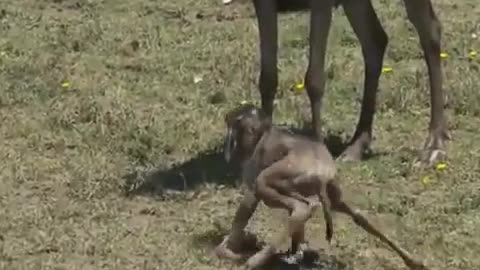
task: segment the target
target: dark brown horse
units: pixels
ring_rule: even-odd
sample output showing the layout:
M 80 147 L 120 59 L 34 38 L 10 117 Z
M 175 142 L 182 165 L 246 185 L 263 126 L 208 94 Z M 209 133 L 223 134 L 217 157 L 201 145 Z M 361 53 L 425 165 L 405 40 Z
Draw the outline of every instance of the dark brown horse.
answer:
M 379 20 L 370 0 L 253 0 L 257 18 L 259 31 L 261 58 L 261 68 L 259 82 L 262 108 L 271 118 L 273 114 L 273 101 L 277 91 L 278 80 L 277 59 L 278 36 L 277 15 L 278 11 L 289 9 L 291 4 L 309 7 L 311 14 L 310 21 L 309 62 L 307 71 L 305 75 L 305 84 L 311 106 L 312 124 L 317 139 L 322 140 L 321 119 L 322 98 L 325 90 L 325 74 L 324 70 L 326 46 L 330 28 L 333 8 L 341 4 L 354 31 L 360 42 L 365 65 L 364 86 L 364 92 L 360 115 L 355 132 L 347 148 L 341 155 L 339 159 L 356 161 L 361 159 L 365 150 L 369 148 L 372 137 L 372 129 L 375 111 L 378 85 L 388 38 Z M 441 47 L 441 25 L 433 9 L 431 0 L 403 0 L 410 21 L 417 31 L 428 69 L 430 84 L 431 108 L 429 132 L 420 156 L 421 160 L 428 163 L 432 163 L 445 153 L 445 142 L 449 137 L 444 110 L 444 96 L 442 86 L 442 72 L 440 55 Z

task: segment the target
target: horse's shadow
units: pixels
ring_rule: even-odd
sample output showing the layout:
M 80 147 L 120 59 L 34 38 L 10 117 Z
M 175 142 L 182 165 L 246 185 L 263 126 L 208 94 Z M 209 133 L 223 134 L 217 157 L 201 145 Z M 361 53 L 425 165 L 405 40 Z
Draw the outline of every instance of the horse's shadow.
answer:
M 226 163 L 222 151 L 221 142 L 216 147 L 198 154 L 193 158 L 184 163 L 178 164 L 166 169 L 159 169 L 147 172 L 134 172 L 124 176 L 124 194 L 128 196 L 144 195 L 164 197 L 167 193 L 180 193 L 193 190 L 201 184 L 211 183 L 217 185 L 222 185 L 232 187 L 238 187 L 239 183 L 239 172 L 237 166 L 232 166 Z M 332 155 L 336 157 L 345 149 L 347 145 L 342 139 L 340 134 L 331 132 L 325 136 L 324 141 Z M 283 126 L 294 133 L 309 137 L 313 137 L 313 130 L 306 128 L 295 128 Z
M 277 0 L 277 11 L 283 13 L 295 12 L 302 11 L 304 12 L 309 10 L 310 6 L 310 0 Z
M 310 9 L 310 1 L 312 0 L 276 0 L 276 5 L 278 14 L 279 13 L 285 13 L 304 12 L 308 12 Z M 340 3 L 340 0 L 336 0 L 335 2 L 335 6 L 338 7 Z M 245 4 L 250 4 L 249 2 L 243 1 L 241 1 Z

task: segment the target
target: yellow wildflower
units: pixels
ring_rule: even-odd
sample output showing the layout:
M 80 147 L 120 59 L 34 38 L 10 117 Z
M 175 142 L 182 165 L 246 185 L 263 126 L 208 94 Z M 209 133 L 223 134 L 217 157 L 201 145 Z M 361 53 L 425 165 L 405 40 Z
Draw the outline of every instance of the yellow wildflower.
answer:
M 441 171 L 446 169 L 447 167 L 448 166 L 444 163 L 441 162 L 436 165 L 436 170 Z
M 72 85 L 68 82 L 65 82 L 60 85 L 64 88 L 67 88 L 71 86 Z
M 471 58 L 475 58 L 477 56 L 477 52 L 475 51 L 471 51 L 469 54 L 469 55 Z
M 305 83 L 297 83 L 294 88 L 295 88 L 295 92 L 299 92 L 298 93 L 303 91 L 305 87 L 304 84 Z
M 424 176 L 421 180 L 421 182 L 425 185 L 429 184 L 433 181 L 432 180 L 429 176 Z
M 393 71 L 393 68 L 389 67 L 383 67 L 382 69 L 382 73 L 388 73 Z
M 443 52 L 441 54 L 440 52 L 440 57 L 443 58 L 447 58 L 449 55 L 447 53 Z
M 244 105 L 248 103 L 246 100 L 243 100 L 239 103 L 242 105 Z

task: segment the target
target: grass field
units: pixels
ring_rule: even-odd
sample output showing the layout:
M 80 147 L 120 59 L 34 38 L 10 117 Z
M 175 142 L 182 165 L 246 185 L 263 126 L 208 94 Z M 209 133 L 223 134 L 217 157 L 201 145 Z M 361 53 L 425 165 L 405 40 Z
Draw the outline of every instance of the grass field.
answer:
M 258 102 L 257 80 L 258 68 L 257 26 L 251 4 L 222 5 L 221 1 L 203 0 L 154 1 L 149 0 L 2 0 L 0 11 L 0 269 L 241 269 L 228 261 L 219 260 L 209 252 L 227 232 L 240 195 L 234 184 L 238 180 L 225 165 L 220 152 L 224 113 L 243 100 Z M 441 171 L 413 166 L 416 153 L 426 137 L 429 118 L 429 106 L 427 73 L 415 32 L 408 22 L 401 1 L 376 0 L 374 4 L 390 39 L 385 62 L 394 71 L 382 74 L 372 150 L 381 154 L 360 163 L 339 163 L 343 184 L 350 201 L 365 211 L 372 220 L 409 250 L 421 257 L 434 269 L 478 269 L 480 265 L 480 136 L 478 132 L 480 125 L 480 57 L 469 59 L 470 49 L 480 50 L 480 7 L 477 0 L 450 1 L 438 0 L 433 2 L 443 26 L 443 48 L 449 55 L 444 61 L 444 87 L 448 96 L 447 113 L 453 140 L 449 142 L 447 168 Z M 323 118 L 326 128 L 332 137 L 345 141 L 351 136 L 357 120 L 363 83 L 363 65 L 359 45 L 340 8 L 335 13 L 328 54 L 328 79 Z M 306 68 L 308 13 L 281 15 L 280 50 L 280 85 L 274 121 L 298 127 L 308 120 L 310 107 L 305 93 L 295 94 L 288 90 L 302 79 Z M 402 262 L 387 248 L 355 226 L 344 215 L 337 215 L 334 254 L 348 269 L 405 269 Z M 260 238 L 268 240 L 278 228 L 279 213 L 261 207 L 254 217 L 253 225 Z M 314 247 L 325 247 L 322 216 L 317 214 L 308 226 L 308 238 Z

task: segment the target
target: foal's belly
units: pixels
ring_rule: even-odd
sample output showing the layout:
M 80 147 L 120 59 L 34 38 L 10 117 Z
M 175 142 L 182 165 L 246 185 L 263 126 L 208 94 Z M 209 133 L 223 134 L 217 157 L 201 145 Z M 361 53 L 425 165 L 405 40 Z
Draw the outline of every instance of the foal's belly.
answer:
M 290 186 L 291 190 L 292 190 L 307 198 L 314 196 L 317 196 L 318 192 L 316 187 L 312 187 L 312 184 L 298 184 L 300 185 Z M 285 209 L 289 210 L 285 203 L 278 198 L 272 198 L 264 196 L 260 198 L 266 206 L 270 208 L 279 209 Z M 296 198 L 291 197 L 284 194 L 284 195 L 297 202 L 299 202 Z
M 318 193 L 318 189 L 317 185 L 314 185 L 310 183 L 306 183 L 302 184 L 298 184 L 294 186 L 294 190 L 305 197 L 309 197 L 316 196 Z

